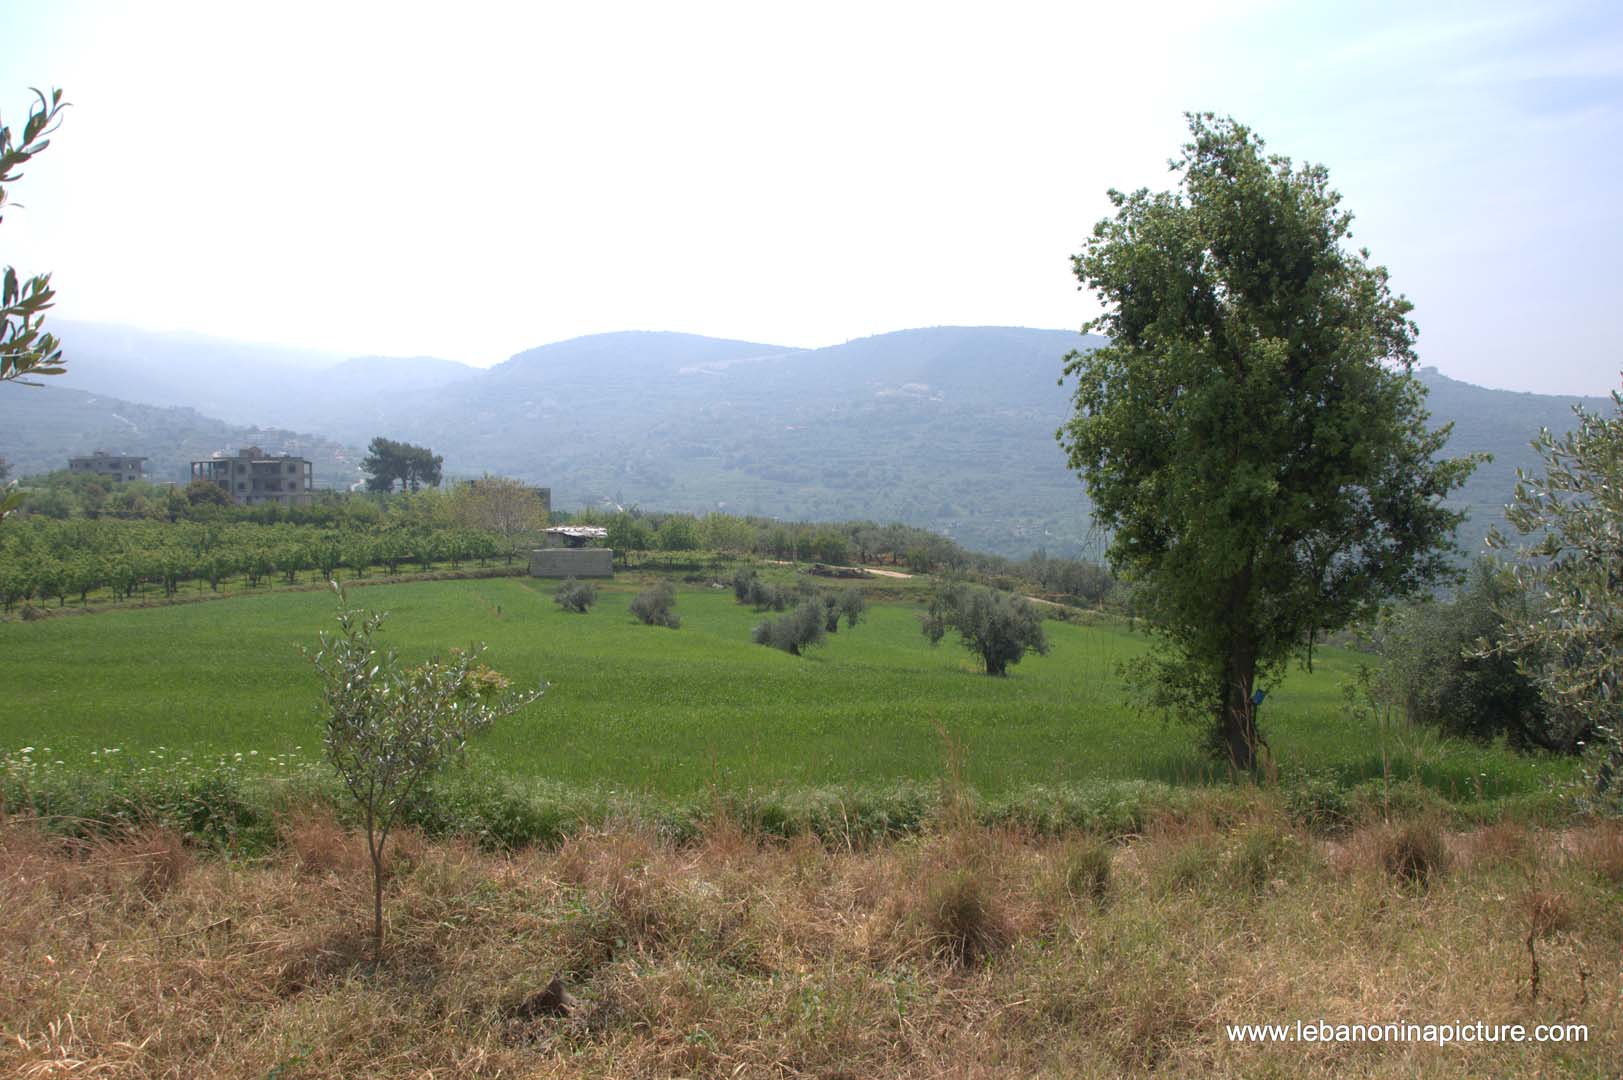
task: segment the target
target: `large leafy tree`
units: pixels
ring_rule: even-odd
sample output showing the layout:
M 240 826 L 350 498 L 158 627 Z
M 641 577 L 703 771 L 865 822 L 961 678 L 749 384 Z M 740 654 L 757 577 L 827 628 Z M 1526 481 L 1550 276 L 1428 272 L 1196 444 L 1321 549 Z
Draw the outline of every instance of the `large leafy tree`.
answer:
M 1110 337 L 1106 347 L 1068 355 L 1064 372 L 1076 380 L 1074 415 L 1058 433 L 1073 467 L 1083 474 L 1098 520 L 1112 531 L 1110 561 L 1133 584 L 1160 641 L 1145 668 L 1154 705 L 1211 725 L 1213 748 L 1242 770 L 1255 767 L 1260 740 L 1254 693 L 1294 655 L 1309 656 L 1316 634 L 1346 625 L 1390 597 L 1415 592 L 1449 571 L 1453 530 L 1462 516 L 1442 507 L 1444 495 L 1464 482 L 1474 460 L 1437 461 L 1448 429 L 1430 430 L 1414 365 L 1412 304 L 1391 292 L 1386 271 L 1346 245 L 1351 221 L 1322 166 L 1293 167 L 1241 124 L 1207 114 L 1190 116 L 1191 140 L 1172 167 L 1182 178 L 1175 192 L 1110 192 L 1116 215 L 1099 222 L 1073 263 L 1078 280 L 1101 297 L 1105 313 L 1088 325 Z

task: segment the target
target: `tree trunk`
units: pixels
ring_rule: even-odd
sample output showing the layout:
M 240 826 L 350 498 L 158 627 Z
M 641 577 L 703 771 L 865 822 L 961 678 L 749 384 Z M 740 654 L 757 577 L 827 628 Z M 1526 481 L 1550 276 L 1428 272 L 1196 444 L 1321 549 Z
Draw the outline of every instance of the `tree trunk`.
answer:
M 1251 559 L 1231 582 L 1228 608 L 1229 640 L 1227 654 L 1224 659 L 1219 722 L 1222 744 L 1231 765 L 1238 772 L 1254 773 L 1257 763 L 1256 751 L 1259 739 L 1254 705 L 1252 701 L 1257 663 L 1257 647 L 1249 628 L 1248 613 L 1253 573 Z
M 1254 772 L 1257 765 L 1256 751 L 1259 739 L 1254 706 L 1251 699 L 1255 668 L 1254 658 L 1243 668 L 1232 665 L 1226 673 L 1221 727 L 1222 743 L 1232 767 L 1238 772 Z

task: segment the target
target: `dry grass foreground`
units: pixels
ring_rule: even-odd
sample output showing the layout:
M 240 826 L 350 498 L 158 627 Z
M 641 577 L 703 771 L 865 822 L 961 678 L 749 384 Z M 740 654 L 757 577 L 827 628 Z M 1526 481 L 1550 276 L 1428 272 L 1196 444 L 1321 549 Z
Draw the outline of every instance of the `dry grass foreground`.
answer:
M 1617 1076 L 1623 1057 L 1623 829 L 1616 822 L 1549 834 L 1509 824 L 1451 836 L 1422 821 L 1323 841 L 1292 831 L 1261 801 L 1238 814 L 1167 817 L 1127 844 L 1043 840 L 962 825 L 864 851 L 832 850 L 809 838 L 779 844 L 720 827 L 695 846 L 675 847 L 634 831 L 610 831 L 507 857 L 402 837 L 389 888 L 390 949 L 381 968 L 366 963 L 368 877 L 362 842 L 319 815 L 286 821 L 278 854 L 254 865 L 195 855 L 160 830 L 104 842 L 64 841 L 22 818 L 0 823 L 0 1075 L 11 1076 L 221 1077 L 716 1076 Z M 1587 1023 L 1588 1042 L 1562 1045 L 1243 1045 L 1227 1041 L 1226 1022 L 1339 1021 Z M 571 1008 L 539 991 L 563 972 Z

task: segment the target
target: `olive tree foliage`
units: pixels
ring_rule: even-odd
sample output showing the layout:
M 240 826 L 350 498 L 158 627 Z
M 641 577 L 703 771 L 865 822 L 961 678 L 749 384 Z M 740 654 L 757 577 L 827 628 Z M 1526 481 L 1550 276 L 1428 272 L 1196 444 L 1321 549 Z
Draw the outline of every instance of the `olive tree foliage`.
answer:
M 529 691 L 513 691 L 508 680 L 481 662 L 482 646 L 413 666 L 404 665 L 393 650 L 380 649 L 374 640 L 385 615 L 349 608 L 342 588 L 334 584 L 339 604 L 337 633 L 320 633 L 318 649 L 305 653 L 322 676 L 325 712 L 324 753 L 362 814 L 373 874 L 374 896 L 373 952 L 380 959 L 383 940 L 382 910 L 385 844 L 404 807 L 427 778 L 464 753 L 468 740 L 498 720 L 539 699 L 546 684 Z
M 14 268 L 8 264 L 0 272 L 0 383 L 12 381 L 33 386 L 27 377 L 61 374 L 64 369 L 59 341 L 41 329 L 45 312 L 55 301 L 49 273 L 39 274 L 21 282 Z M 61 91 L 54 89 L 48 94 L 34 89 L 36 99 L 17 139 L 10 126 L 0 122 L 0 214 L 8 200 L 7 185 L 23 176 L 17 170 L 46 147 L 64 106 Z M 0 521 L 20 506 L 23 497 L 20 492 L 0 493 Z
M 680 619 L 675 610 L 676 592 L 669 582 L 661 582 L 653 587 L 637 594 L 629 604 L 629 612 L 643 624 L 676 629 L 680 628 Z
M 1474 566 L 1467 582 L 1452 596 L 1403 606 L 1385 615 L 1378 627 L 1378 647 L 1382 659 L 1376 687 L 1382 699 L 1401 706 L 1409 723 L 1433 726 L 1450 735 L 1486 742 L 1502 737 L 1514 748 L 1572 751 L 1584 733 L 1559 720 L 1547 706 L 1532 675 L 1503 646 L 1509 625 L 1526 620 L 1534 610 L 1527 592 L 1507 568 L 1485 558 Z
M 1536 680 L 1548 704 L 1586 727 L 1594 744 L 1593 782 L 1598 796 L 1623 805 L 1623 608 L 1623 395 L 1613 392 L 1614 416 L 1606 417 L 1575 408 L 1578 428 L 1558 438 L 1546 428 L 1532 444 L 1544 463 L 1544 476 L 1531 476 L 1519 471 L 1513 502 L 1506 510 L 1507 521 L 1522 535 L 1515 572 L 1537 601 L 1530 610 L 1506 612 L 1509 631 L 1498 650 L 1484 641 L 1483 651 L 1509 651 Z M 1505 550 L 1511 542 L 1495 529 L 1489 535 L 1490 546 Z
M 779 618 L 763 620 L 752 630 L 752 640 L 756 643 L 776 648 L 799 657 L 807 647 L 823 643 L 826 631 L 821 604 L 809 598 Z
M 1008 667 L 1018 663 L 1028 650 L 1044 656 L 1050 651 L 1040 614 L 1030 601 L 1010 593 L 966 584 L 949 584 L 935 591 L 922 618 L 923 632 L 933 646 L 938 644 L 948 630 L 956 630 L 963 646 L 981 659 L 988 676 L 1005 676 Z
M 1076 381 L 1073 416 L 1057 434 L 1093 501 L 1095 518 L 1111 532 L 1110 563 L 1131 585 L 1159 643 L 1139 672 L 1157 709 L 1210 725 L 1212 748 L 1241 769 L 1255 768 L 1260 740 L 1252 694 L 1294 655 L 1310 659 L 1315 637 L 1373 612 L 1384 599 L 1412 594 L 1448 573 L 1453 531 L 1461 517 L 1441 504 L 1475 466 L 1475 459 L 1435 460 L 1449 429 L 1428 429 L 1423 387 L 1413 376 L 1415 334 L 1409 301 L 1391 292 L 1386 270 L 1346 247 L 1351 221 L 1323 168 L 1264 153 L 1262 140 L 1234 120 L 1191 115 L 1191 141 L 1171 167 L 1182 175 L 1179 191 L 1109 193 L 1117 213 L 1097 224 L 1072 265 L 1079 282 L 1099 295 L 1105 312 L 1084 329 L 1103 331 L 1109 344 L 1066 357 L 1064 373 Z
M 554 595 L 555 602 L 566 612 L 585 614 L 598 600 L 598 590 L 592 582 L 582 582 L 572 577 L 564 580 L 556 589 Z
M 63 370 L 59 341 L 41 329 L 45 311 L 53 305 L 54 295 L 48 272 L 20 281 L 14 268 L 7 264 L 0 276 L 0 316 L 4 316 L 0 334 L 0 382 L 14 380 L 26 382 L 25 376 L 60 374 Z M 0 212 L 4 209 L 8 194 L 5 186 L 23 176 L 17 170 L 49 145 L 49 137 L 64 106 L 61 90 L 52 90 L 49 95 L 35 89 L 36 99 L 17 139 L 9 126 L 0 122 Z

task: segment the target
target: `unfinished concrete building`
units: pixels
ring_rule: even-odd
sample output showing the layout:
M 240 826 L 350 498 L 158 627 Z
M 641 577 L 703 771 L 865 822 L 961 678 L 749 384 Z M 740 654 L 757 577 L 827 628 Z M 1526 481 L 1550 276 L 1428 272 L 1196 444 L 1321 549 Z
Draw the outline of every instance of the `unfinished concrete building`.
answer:
M 219 456 L 191 463 L 191 478 L 211 481 L 224 488 L 237 505 L 258 505 L 276 503 L 287 506 L 308 504 L 312 500 L 313 466 L 309 460 L 289 454 L 269 455 L 257 446 L 241 448 L 235 456 Z
M 103 476 L 113 480 L 125 482 L 144 479 L 144 464 L 147 457 L 113 454 L 98 449 L 90 455 L 69 458 L 69 471 L 74 474 L 86 474 Z

